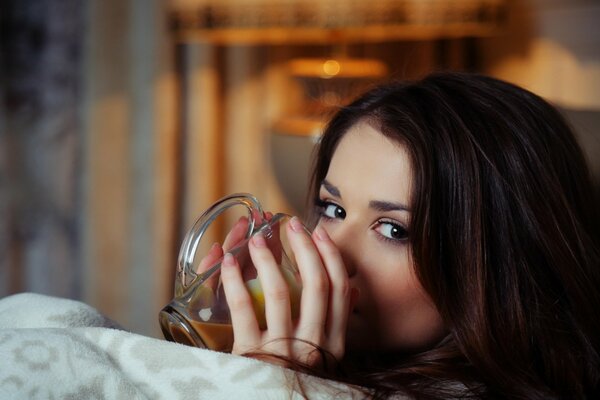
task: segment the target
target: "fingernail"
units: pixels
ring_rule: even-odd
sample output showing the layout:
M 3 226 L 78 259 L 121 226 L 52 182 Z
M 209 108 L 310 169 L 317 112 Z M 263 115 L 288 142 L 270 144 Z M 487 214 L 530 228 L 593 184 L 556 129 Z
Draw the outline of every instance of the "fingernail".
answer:
M 223 258 L 222 265 L 231 266 L 235 265 L 234 264 L 234 258 L 232 254 L 230 253 L 226 253 Z
M 328 234 L 327 233 L 322 227 L 318 226 L 317 226 L 314 231 L 314 232 L 318 239 L 322 241 L 326 241 L 330 239 Z
M 261 234 L 263 233 L 256 233 L 252 238 L 252 242 L 255 247 L 266 247 L 266 242 L 264 236 Z
M 294 216 L 290 221 L 290 225 L 293 231 L 298 232 L 303 232 L 304 230 L 303 224 L 301 222 L 298 218 Z
M 209 250 L 210 254 L 211 253 L 215 251 L 221 247 L 220 243 L 216 242 L 211 246 L 211 248 Z

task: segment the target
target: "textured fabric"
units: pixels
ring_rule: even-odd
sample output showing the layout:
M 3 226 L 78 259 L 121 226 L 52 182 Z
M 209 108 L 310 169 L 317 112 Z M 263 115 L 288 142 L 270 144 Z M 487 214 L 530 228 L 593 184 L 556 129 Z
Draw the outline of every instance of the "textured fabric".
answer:
M 80 302 L 28 293 L 24 293 L 0 299 L 0 399 L 242 399 L 290 399 L 303 398 L 300 382 L 306 396 L 311 399 L 362 398 L 363 394 L 344 385 L 300 374 L 257 360 L 195 348 L 126 332 L 94 309 Z

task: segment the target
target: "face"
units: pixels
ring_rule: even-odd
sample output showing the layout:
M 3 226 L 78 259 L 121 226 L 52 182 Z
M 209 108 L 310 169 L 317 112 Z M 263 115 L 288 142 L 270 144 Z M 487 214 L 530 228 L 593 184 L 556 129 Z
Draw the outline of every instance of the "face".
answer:
M 410 221 L 411 180 L 412 172 L 408 155 L 402 146 L 388 139 L 364 121 L 352 127 L 341 140 L 333 156 L 327 175 L 320 188 L 317 208 L 320 214 L 319 225 L 325 229 L 340 250 L 349 273 L 351 285 L 360 291 L 358 302 L 349 319 L 347 341 L 349 348 L 360 350 L 382 350 L 415 351 L 432 345 L 444 335 L 444 329 L 439 314 L 416 278 L 413 270 L 408 240 Z

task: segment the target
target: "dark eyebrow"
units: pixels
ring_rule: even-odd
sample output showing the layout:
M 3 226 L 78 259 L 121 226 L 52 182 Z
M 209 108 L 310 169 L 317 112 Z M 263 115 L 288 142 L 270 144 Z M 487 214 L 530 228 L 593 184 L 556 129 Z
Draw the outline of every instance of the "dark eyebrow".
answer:
M 339 198 L 341 198 L 341 194 L 339 190 L 336 186 L 332 185 L 331 183 L 324 179 L 321 184 L 330 194 Z
M 374 209 L 379 212 L 398 211 L 409 211 L 408 207 L 400 203 L 391 202 L 385 201 L 373 200 L 369 202 L 369 207 Z
M 403 204 L 393 202 L 377 200 L 373 200 L 369 202 L 369 207 L 375 210 L 380 212 L 399 211 L 409 211 L 408 207 Z M 341 194 L 338 188 L 326 180 L 324 179 L 321 184 L 327 192 L 336 197 L 341 198 Z

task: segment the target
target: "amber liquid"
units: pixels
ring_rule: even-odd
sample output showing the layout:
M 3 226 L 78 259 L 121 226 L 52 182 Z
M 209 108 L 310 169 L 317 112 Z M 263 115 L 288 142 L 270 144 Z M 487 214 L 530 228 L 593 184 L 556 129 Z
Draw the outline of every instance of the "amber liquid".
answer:
M 210 323 L 194 321 L 188 321 L 193 328 L 201 338 L 205 345 L 212 350 L 224 352 L 231 352 L 233 345 L 234 338 L 233 337 L 233 329 L 231 324 L 226 324 Z

